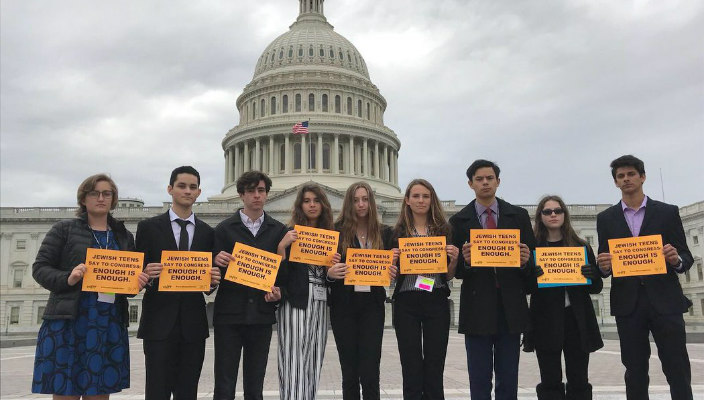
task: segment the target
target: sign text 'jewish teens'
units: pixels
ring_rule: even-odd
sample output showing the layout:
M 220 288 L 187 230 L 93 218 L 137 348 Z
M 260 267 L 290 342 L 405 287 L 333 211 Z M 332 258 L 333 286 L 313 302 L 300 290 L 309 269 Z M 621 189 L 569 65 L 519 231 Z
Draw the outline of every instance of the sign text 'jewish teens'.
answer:
M 400 254 L 399 258 L 400 274 L 414 274 L 443 273 L 447 273 L 447 262 L 446 241 L 446 237 L 413 237 L 409 238 L 399 238 L 399 244 Z
M 586 247 L 537 247 L 534 252 L 536 264 L 542 267 L 544 274 L 537 278 L 538 287 L 548 287 L 557 286 L 576 285 L 580 284 L 584 285 L 592 283 L 581 272 L 581 266 L 586 264 Z
M 520 267 L 520 230 L 516 229 L 471 229 L 470 231 L 471 255 L 471 267 Z
M 390 286 L 390 279 L 389 268 L 392 264 L 393 260 L 393 252 L 390 250 L 357 249 L 347 248 L 346 264 L 348 267 L 348 273 L 345 278 L 344 284 L 347 285 Z
M 159 279 L 159 291 L 177 291 L 181 292 L 192 291 L 209 291 L 211 281 L 212 253 L 208 252 L 174 251 L 162 251 L 161 259 L 162 269 Z
M 294 228 L 299 238 L 291 244 L 290 261 L 298 262 L 328 267 L 332 266 L 332 258 L 337 251 L 339 236 L 339 232 L 299 225 L 295 225 Z
M 144 258 L 144 253 L 88 248 L 86 254 L 86 271 L 83 278 L 82 287 L 83 291 L 124 294 L 135 294 L 139 293 L 139 282 L 138 278 L 144 266 L 143 262 Z
M 663 253 L 662 239 L 661 235 L 644 236 L 616 239 L 609 239 L 609 251 L 612 256 L 612 273 L 614 277 L 636 276 L 643 275 L 663 274 L 667 273 L 666 264 Z
M 227 280 L 271 293 L 271 287 L 274 286 L 282 256 L 236 242 L 231 255 L 236 259 L 230 261 L 224 278 Z

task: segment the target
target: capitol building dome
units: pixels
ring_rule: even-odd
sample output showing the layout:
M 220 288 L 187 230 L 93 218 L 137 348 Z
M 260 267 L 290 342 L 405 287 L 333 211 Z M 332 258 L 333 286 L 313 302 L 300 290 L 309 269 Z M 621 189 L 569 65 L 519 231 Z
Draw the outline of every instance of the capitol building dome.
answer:
M 272 192 L 282 192 L 309 180 L 343 192 L 351 183 L 361 180 L 367 181 L 377 194 L 389 198 L 401 198 L 398 182 L 397 160 L 400 142 L 395 133 L 384 125 L 383 116 L 387 103 L 376 86 L 371 82 L 365 61 L 353 44 L 333 30 L 323 13 L 323 0 L 299 0 L 299 16 L 287 32 L 274 39 L 266 48 L 257 61 L 252 81 L 246 86 L 236 102 L 240 123 L 228 132 L 222 142 L 225 158 L 225 183 L 221 194 L 210 199 L 215 201 L 231 199 L 238 196 L 235 183 L 241 173 L 252 170 L 260 170 L 268 174 L 273 182 Z M 306 121 L 309 125 L 309 133 L 294 135 L 291 130 L 294 124 Z

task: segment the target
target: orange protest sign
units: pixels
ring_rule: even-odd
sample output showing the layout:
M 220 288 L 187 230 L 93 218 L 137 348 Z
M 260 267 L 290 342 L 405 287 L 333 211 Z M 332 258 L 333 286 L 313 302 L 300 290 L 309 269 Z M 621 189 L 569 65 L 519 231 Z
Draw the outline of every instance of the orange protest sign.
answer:
M 332 258 L 337 251 L 339 236 L 340 232 L 298 225 L 293 226 L 297 234 L 298 238 L 291 246 L 290 259 L 291 261 L 323 266 L 332 266 Z
M 390 281 L 389 268 L 392 264 L 393 260 L 393 252 L 390 250 L 357 249 L 349 248 L 347 250 L 346 263 L 348 267 L 348 273 L 345 278 L 344 285 L 390 286 Z
M 586 264 L 586 247 L 539 247 L 535 249 L 535 256 L 536 264 L 542 267 L 544 274 L 537 278 L 538 287 L 557 286 L 568 284 L 587 284 L 591 283 L 581 272 L 581 266 Z
M 86 254 L 86 271 L 83 278 L 82 285 L 82 291 L 109 293 L 128 294 L 139 294 L 139 283 L 138 278 L 140 273 L 142 272 L 144 255 L 143 253 L 101 249 L 88 248 Z
M 232 254 L 235 260 L 230 261 L 224 279 L 267 292 L 271 292 L 271 287 L 274 286 L 282 256 L 262 250 L 237 242 L 236 241 Z
M 175 291 L 179 292 L 200 291 L 210 291 L 212 260 L 212 254 L 208 252 L 172 251 L 162 251 L 161 259 L 162 269 L 159 279 L 159 291 Z
M 644 236 L 616 239 L 609 239 L 609 250 L 612 257 L 612 273 L 614 277 L 635 276 L 644 275 L 663 274 L 667 273 L 663 250 L 662 239 L 661 235 Z
M 520 230 L 516 229 L 471 229 L 470 231 L 471 255 L 471 267 L 520 267 Z
M 447 262 L 446 241 L 446 237 L 412 237 L 410 238 L 399 238 L 399 244 L 400 254 L 399 258 L 401 274 L 447 273 Z

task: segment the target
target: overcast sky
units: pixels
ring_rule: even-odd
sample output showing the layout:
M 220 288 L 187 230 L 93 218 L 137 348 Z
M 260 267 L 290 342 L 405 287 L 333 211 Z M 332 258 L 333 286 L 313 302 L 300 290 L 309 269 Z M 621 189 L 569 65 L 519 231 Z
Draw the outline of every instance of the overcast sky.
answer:
M 545 193 L 558 193 L 569 203 L 614 203 L 619 197 L 607 164 L 618 155 L 632 153 L 646 161 L 646 194 L 662 200 L 661 172 L 666 201 L 683 206 L 704 199 L 704 1 L 556 0 L 552 1 L 326 0 L 324 10 L 330 24 L 357 47 L 367 62 L 370 76 L 388 102 L 384 123 L 400 137 L 399 178 L 402 188 L 414 177 L 425 177 L 434 184 L 441 198 L 464 204 L 472 198 L 464 173 L 471 160 L 488 157 L 502 167 L 500 196 L 515 204 L 533 204 Z M 202 173 L 202 199 L 220 193 L 225 176 L 221 139 L 238 121 L 234 101 L 252 77 L 255 63 L 264 48 L 294 21 L 299 10 L 297 0 L 221 1 L 68 1 L 2 0 L 0 7 L 0 142 L 1 206 L 72 206 L 79 181 L 95 172 L 109 172 L 117 182 L 121 196 L 142 198 L 148 206 L 170 200 L 165 190 L 170 172 L 177 165 L 192 164 Z

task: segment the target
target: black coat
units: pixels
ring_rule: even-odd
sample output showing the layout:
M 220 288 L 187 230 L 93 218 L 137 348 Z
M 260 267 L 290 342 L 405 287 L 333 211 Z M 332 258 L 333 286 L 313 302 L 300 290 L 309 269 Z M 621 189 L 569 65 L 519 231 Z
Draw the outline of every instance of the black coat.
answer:
M 142 303 L 142 312 L 137 337 L 149 340 L 161 340 L 167 338 L 175 326 L 180 326 L 181 336 L 187 341 L 194 341 L 207 338 L 209 333 L 204 296 L 202 292 L 162 292 L 158 290 L 160 279 L 156 278 L 147 284 Z M 179 249 L 175 240 L 168 210 L 163 214 L 140 222 L 137 227 L 136 240 L 136 250 L 145 254 L 144 262 L 145 268 L 148 263 L 161 263 L 162 250 L 175 251 Z M 190 251 L 212 252 L 214 241 L 214 231 L 209 225 L 195 217 L 195 228 Z
M 82 285 L 81 281 L 72 286 L 68 285 L 68 278 L 75 267 L 80 264 L 85 263 L 86 249 L 93 247 L 95 239 L 88 224 L 86 213 L 77 218 L 56 223 L 47 234 L 41 245 L 32 268 L 33 277 L 41 286 L 50 291 L 49 298 L 42 319 L 73 319 L 77 317 Z M 108 222 L 110 228 L 114 234 L 120 249 L 124 251 L 134 251 L 134 240 L 132 234 L 126 230 L 124 223 L 116 220 L 109 215 Z M 118 294 L 115 299 L 115 304 L 125 326 L 129 326 L 127 296 Z
M 502 302 L 509 333 L 522 333 L 528 328 L 529 320 L 527 293 L 535 286 L 534 269 L 532 257 L 523 268 L 509 268 L 471 267 L 466 265 L 460 253 L 455 277 L 463 280 L 461 287 L 459 322 L 459 333 L 481 335 L 498 334 L 499 317 L 498 302 Z M 497 229 L 520 229 L 520 241 L 528 246 L 532 252 L 535 247 L 535 240 L 529 216 L 525 209 L 515 206 L 497 198 L 499 208 Z M 463 244 L 469 240 L 470 229 L 482 229 L 475 207 L 475 199 L 448 220 L 452 227 L 453 244 L 461 250 Z M 498 280 L 500 290 L 495 287 Z
M 527 351 L 534 349 L 552 351 L 562 350 L 564 341 L 565 290 L 567 292 L 571 307 L 579 329 L 581 346 L 584 351 L 593 352 L 603 347 L 603 343 L 593 306 L 589 295 L 600 293 L 603 286 L 602 280 L 598 273 L 595 258 L 591 247 L 587 245 L 587 262 L 593 268 L 595 276 L 592 280 L 590 285 L 559 287 L 536 288 L 531 296 L 530 303 L 531 329 L 524 337 L 524 345 Z M 540 243 L 537 247 L 545 247 L 548 243 Z
M 354 285 L 344 285 L 344 279 L 336 280 L 327 279 L 329 290 L 328 305 L 332 307 L 343 306 L 349 304 L 354 293 Z M 387 250 L 391 249 L 391 242 L 393 234 L 392 230 L 389 226 L 381 225 L 381 236 L 383 249 Z M 383 305 L 386 298 L 386 291 L 384 287 L 378 286 L 371 286 L 371 293 L 375 301 Z M 360 249 L 361 245 L 355 235 L 351 248 Z M 344 263 L 346 254 L 340 262 Z M 339 231 L 339 225 L 334 228 Z
M 662 274 L 639 277 L 628 277 L 612 278 L 610 294 L 611 308 L 611 316 L 626 316 L 632 312 L 636 304 L 639 287 L 642 283 L 655 311 L 660 314 L 676 314 L 686 312 L 692 304 L 690 300 L 684 296 L 677 274 L 673 268 L 667 267 L 667 274 Z M 693 257 L 687 246 L 685 235 L 677 206 L 671 205 L 648 198 L 646 203 L 645 214 L 639 236 L 643 236 L 661 234 L 663 245 L 670 244 L 677 249 L 678 253 L 682 260 L 682 274 L 693 265 Z M 609 253 L 608 239 L 625 238 L 632 236 L 619 202 L 613 206 L 599 213 L 597 217 L 597 228 L 599 243 L 598 253 Z
M 224 279 L 227 269 L 221 267 L 222 279 L 215 299 L 214 324 L 272 324 L 276 322 L 275 312 L 277 304 L 264 301 L 264 291 L 238 284 Z M 220 223 L 215 229 L 214 248 L 213 253 L 217 254 L 221 251 L 231 253 L 237 241 L 253 247 L 273 253 L 277 253 L 278 244 L 287 232 L 287 228 L 282 224 L 265 213 L 263 222 L 255 238 L 242 221 L 238 210 L 233 216 Z M 285 272 L 280 270 L 276 280 L 276 286 L 280 286 L 285 280 Z

